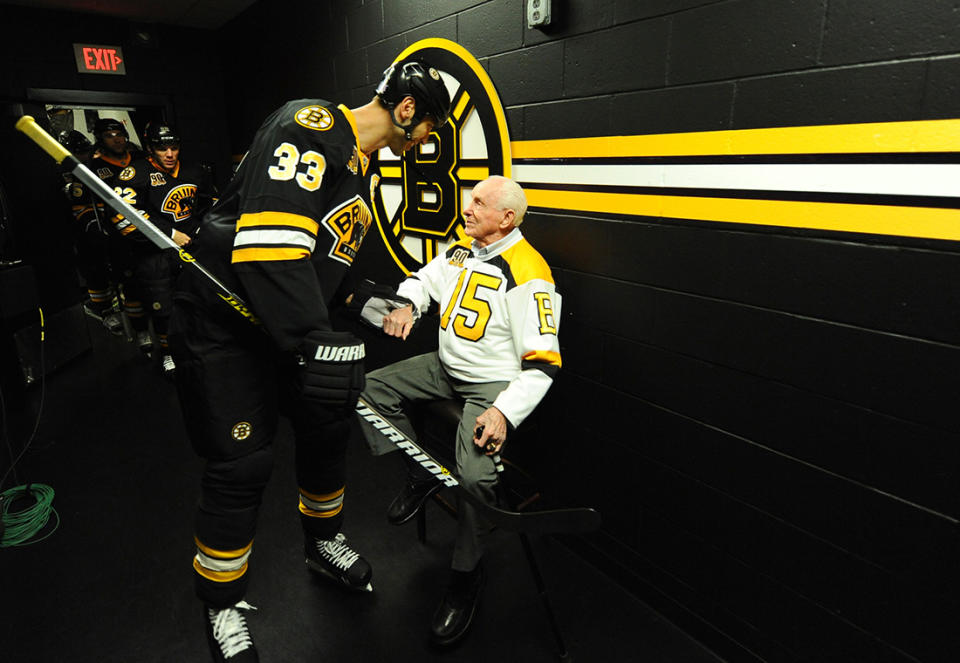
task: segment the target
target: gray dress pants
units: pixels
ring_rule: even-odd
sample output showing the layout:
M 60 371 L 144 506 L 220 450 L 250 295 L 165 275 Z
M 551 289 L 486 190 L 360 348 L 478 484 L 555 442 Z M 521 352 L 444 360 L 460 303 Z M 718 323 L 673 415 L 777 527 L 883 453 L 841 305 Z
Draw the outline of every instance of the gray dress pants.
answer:
M 442 367 L 437 352 L 432 352 L 395 363 L 367 374 L 366 385 L 362 398 L 383 417 L 416 442 L 418 436 L 404 410 L 406 404 L 445 399 L 458 399 L 464 402 L 463 415 L 456 435 L 455 448 L 456 471 L 466 489 L 491 504 L 496 504 L 495 487 L 497 476 L 493 461 L 472 442 L 476 417 L 491 406 L 496 397 L 506 388 L 508 382 L 471 383 L 451 378 Z M 458 530 L 451 567 L 459 571 L 472 571 L 483 555 L 481 537 L 490 527 L 479 519 L 474 508 L 461 499 L 458 509 Z M 379 455 L 398 449 L 369 423 L 360 418 L 361 427 L 372 452 Z

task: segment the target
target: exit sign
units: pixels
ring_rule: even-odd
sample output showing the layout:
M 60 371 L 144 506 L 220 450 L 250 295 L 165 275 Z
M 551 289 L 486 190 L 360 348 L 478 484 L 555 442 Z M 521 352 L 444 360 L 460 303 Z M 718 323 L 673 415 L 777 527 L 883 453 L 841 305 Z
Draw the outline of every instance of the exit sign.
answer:
M 73 43 L 78 72 L 83 73 L 125 75 L 124 57 L 120 46 Z

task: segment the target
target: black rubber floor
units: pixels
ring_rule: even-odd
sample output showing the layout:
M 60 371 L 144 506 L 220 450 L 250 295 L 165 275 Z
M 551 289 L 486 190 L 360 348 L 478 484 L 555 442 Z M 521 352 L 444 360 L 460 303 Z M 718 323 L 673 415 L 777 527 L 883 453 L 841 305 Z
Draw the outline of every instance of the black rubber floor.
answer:
M 208 662 L 200 605 L 192 593 L 192 522 L 201 466 L 185 439 L 172 385 L 161 378 L 129 343 L 109 336 L 91 320 L 93 349 L 47 379 L 39 431 L 17 468 L 19 482 L 45 483 L 54 489 L 59 526 L 47 540 L 26 547 L 0 549 L 0 660 L 9 663 Z M 288 663 L 313 661 L 364 662 L 396 661 L 535 662 L 557 660 L 557 649 L 516 534 L 498 533 L 485 561 L 489 579 L 474 629 L 458 649 L 439 653 L 425 641 L 429 621 L 445 582 L 454 521 L 432 504 L 428 513 L 428 542 L 418 543 L 415 524 L 392 528 L 385 520 L 385 508 L 402 481 L 398 457 L 371 458 L 360 444 L 351 445 L 345 532 L 356 549 L 374 565 L 373 594 L 353 594 L 313 578 L 304 566 L 289 431 L 285 427 L 278 440 L 274 474 L 265 496 L 251 563 L 251 588 L 247 600 L 259 609 L 248 619 L 263 662 Z M 534 544 L 573 658 L 581 662 L 716 662 L 716 657 L 552 538 L 534 538 Z M 21 449 L 34 421 L 41 390 L 34 384 L 23 407 L 8 413 L 15 454 Z

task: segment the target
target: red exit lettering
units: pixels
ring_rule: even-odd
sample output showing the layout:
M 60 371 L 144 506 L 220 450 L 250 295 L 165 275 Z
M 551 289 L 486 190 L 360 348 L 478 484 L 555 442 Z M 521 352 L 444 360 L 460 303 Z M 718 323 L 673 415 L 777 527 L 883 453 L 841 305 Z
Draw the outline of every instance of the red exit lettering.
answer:
M 82 50 L 85 65 L 87 69 L 92 70 L 117 71 L 119 65 L 123 60 L 118 57 L 115 49 L 102 48 L 84 47 Z

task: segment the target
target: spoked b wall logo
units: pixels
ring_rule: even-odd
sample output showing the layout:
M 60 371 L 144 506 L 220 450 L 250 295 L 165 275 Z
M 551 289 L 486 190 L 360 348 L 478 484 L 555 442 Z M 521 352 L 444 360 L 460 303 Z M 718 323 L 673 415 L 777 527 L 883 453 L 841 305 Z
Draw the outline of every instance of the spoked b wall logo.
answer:
M 379 231 L 389 252 L 399 268 L 408 274 L 417 270 L 453 243 L 464 237 L 462 212 L 474 185 L 492 175 L 511 176 L 511 154 L 505 114 L 492 82 L 478 61 L 460 45 L 446 39 L 426 39 L 413 44 L 398 55 L 396 61 L 421 58 L 438 70 L 451 96 L 451 113 L 449 121 L 441 128 L 434 130 L 425 144 L 416 146 L 401 157 L 396 157 L 386 147 L 378 153 L 381 177 L 379 193 L 374 202 L 374 210 Z

